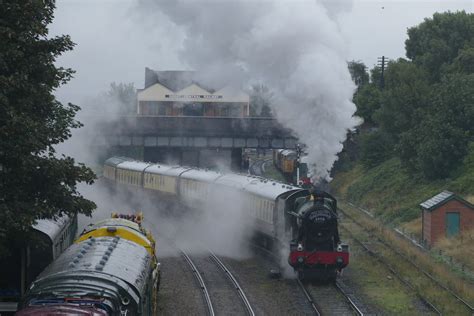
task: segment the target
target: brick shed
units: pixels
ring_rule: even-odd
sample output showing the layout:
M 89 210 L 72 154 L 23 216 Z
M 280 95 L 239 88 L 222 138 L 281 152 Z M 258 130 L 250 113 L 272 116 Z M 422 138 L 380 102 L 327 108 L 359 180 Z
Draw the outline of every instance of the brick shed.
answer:
M 453 193 L 448 191 L 443 191 L 420 204 L 422 211 L 422 234 L 424 243 L 429 246 L 433 245 L 440 237 L 450 237 L 455 236 L 466 230 L 473 229 L 474 227 L 474 205 L 465 200 Z

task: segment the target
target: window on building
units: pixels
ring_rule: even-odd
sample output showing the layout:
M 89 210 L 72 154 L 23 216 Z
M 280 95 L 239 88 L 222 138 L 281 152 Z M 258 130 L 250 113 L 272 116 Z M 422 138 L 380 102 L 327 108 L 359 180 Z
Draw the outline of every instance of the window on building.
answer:
M 141 111 L 140 114 L 143 115 L 163 115 L 165 114 L 160 114 L 160 110 L 163 106 L 164 109 L 164 107 L 162 104 L 160 107 L 160 102 L 156 101 L 140 101 L 139 103 Z
M 229 116 L 232 117 L 241 117 L 242 115 L 242 110 L 240 105 L 236 104 L 230 104 L 229 107 L 230 111 L 229 112 Z
M 186 116 L 203 116 L 203 107 L 202 103 L 185 103 L 183 109 L 183 115 Z

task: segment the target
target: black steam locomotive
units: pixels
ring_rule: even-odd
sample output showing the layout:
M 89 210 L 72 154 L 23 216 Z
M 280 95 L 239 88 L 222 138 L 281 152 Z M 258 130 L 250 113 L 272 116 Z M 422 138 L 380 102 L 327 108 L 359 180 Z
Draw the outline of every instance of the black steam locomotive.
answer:
M 348 246 L 341 244 L 338 231 L 337 202 L 335 198 L 326 192 L 320 191 L 314 191 L 309 195 L 304 197 L 300 197 L 295 200 L 295 211 L 289 213 L 292 215 L 291 223 L 293 234 L 293 238 L 290 243 L 290 248 L 289 263 L 297 272 L 299 278 L 316 279 L 330 281 L 336 278 L 337 273 L 347 266 L 349 258 Z

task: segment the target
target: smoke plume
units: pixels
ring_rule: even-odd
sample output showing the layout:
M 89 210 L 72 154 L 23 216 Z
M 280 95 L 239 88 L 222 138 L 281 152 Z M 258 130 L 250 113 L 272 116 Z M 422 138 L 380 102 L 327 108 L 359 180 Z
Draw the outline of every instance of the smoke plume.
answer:
M 142 20 L 149 24 L 157 16 L 167 16 L 176 26 L 175 34 L 185 34 L 179 54 L 180 60 L 189 67 L 200 71 L 210 85 L 223 82 L 230 82 L 251 84 L 262 83 L 268 86 L 274 95 L 272 107 L 277 119 L 296 133 L 302 143 L 307 144 L 310 160 L 316 163 L 315 175 L 326 178 L 341 148 L 347 132 L 359 123 L 354 114 L 357 107 L 351 102 L 354 86 L 347 68 L 344 40 L 335 21 L 336 12 L 351 6 L 337 0 L 336 7 L 329 2 L 302 0 L 297 1 L 269 0 L 229 0 L 211 1 L 167 0 L 142 0 L 138 7 Z M 160 20 L 156 20 L 155 27 L 159 27 Z M 174 36 L 172 31 L 169 36 Z

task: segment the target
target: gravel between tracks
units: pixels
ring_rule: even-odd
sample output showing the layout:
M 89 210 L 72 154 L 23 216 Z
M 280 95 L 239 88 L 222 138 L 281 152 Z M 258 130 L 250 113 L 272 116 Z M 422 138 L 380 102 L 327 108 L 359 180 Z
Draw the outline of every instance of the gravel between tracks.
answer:
M 161 264 L 161 283 L 158 295 L 158 309 L 159 315 L 207 315 L 207 311 L 202 293 L 197 282 L 194 277 L 190 268 L 177 251 L 166 246 L 163 242 L 158 255 L 158 260 Z
M 232 283 L 220 268 L 212 260 L 209 256 L 202 255 L 200 256 L 192 256 L 191 258 L 201 274 L 208 289 L 209 293 L 216 315 L 247 315 L 246 310 L 238 293 Z
M 270 279 L 269 272 L 274 266 L 264 259 L 258 257 L 254 257 L 238 261 L 233 259 L 220 257 L 222 260 L 235 276 L 246 293 L 249 300 L 257 315 L 315 315 L 310 307 L 308 302 L 297 285 L 296 281 L 291 279 Z

